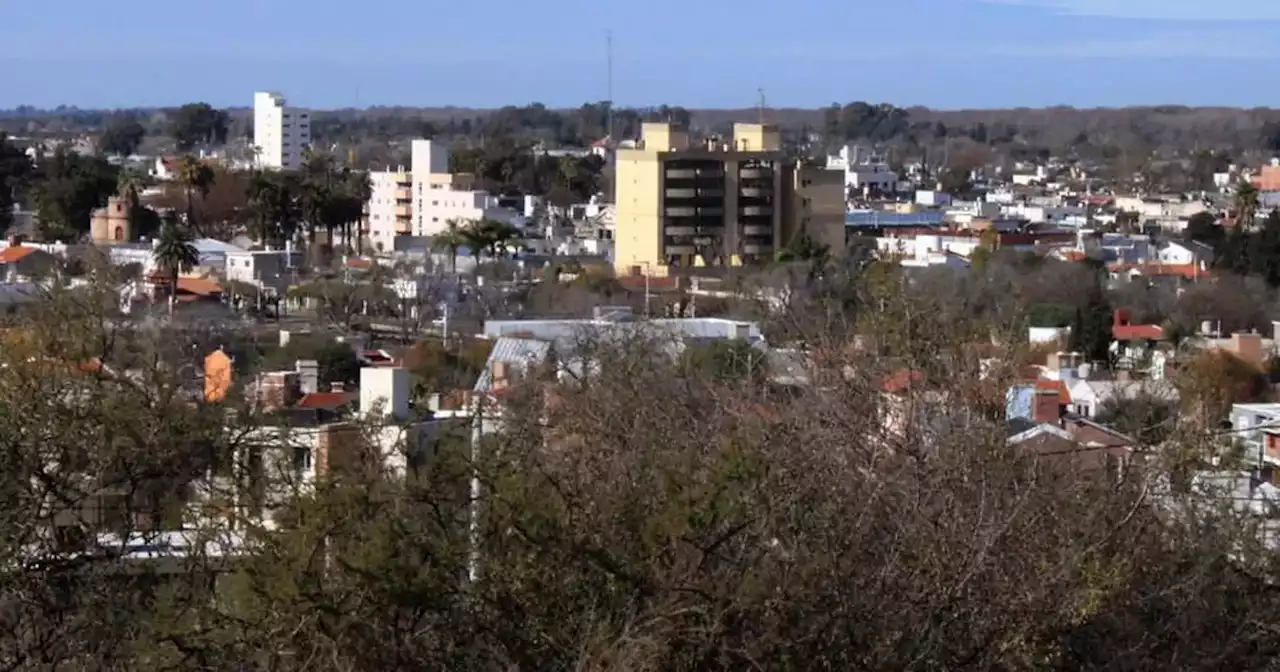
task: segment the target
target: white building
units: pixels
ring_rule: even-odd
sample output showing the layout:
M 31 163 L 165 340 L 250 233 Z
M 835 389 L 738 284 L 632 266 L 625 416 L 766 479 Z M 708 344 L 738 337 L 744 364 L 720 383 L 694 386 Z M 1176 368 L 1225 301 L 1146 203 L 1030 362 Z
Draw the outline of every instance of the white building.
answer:
M 862 157 L 859 148 L 854 145 L 845 145 L 838 155 L 828 157 L 827 170 L 844 170 L 846 189 L 867 196 L 873 191 L 888 195 L 896 192 L 899 185 L 899 175 L 891 170 L 888 164 L 878 157 L 873 155 Z
M 469 222 L 487 218 L 508 221 L 518 213 L 497 207 L 497 198 L 486 191 L 473 189 L 475 176 L 468 174 L 454 174 L 449 172 L 450 148 L 446 143 L 418 138 L 411 144 L 412 175 L 412 233 L 416 236 L 432 236 L 444 230 L 450 220 Z
M 257 163 L 261 168 L 294 170 L 302 166 L 304 150 L 311 143 L 310 113 L 306 111 L 287 106 L 284 98 L 279 93 L 265 92 L 255 92 L 254 97 L 254 114 L 253 143 L 257 152 Z
M 411 235 L 414 229 L 413 220 L 414 187 L 412 173 L 401 167 L 396 170 L 374 171 L 369 174 L 371 185 L 370 198 L 366 206 L 367 229 L 371 245 L 377 253 L 389 253 L 395 250 L 395 237 L 399 235 Z
M 269 250 L 265 251 L 230 251 L 225 254 L 225 263 L 224 272 L 227 280 L 241 282 L 280 293 L 284 291 L 290 283 L 293 268 L 301 264 L 301 255 L 288 250 Z

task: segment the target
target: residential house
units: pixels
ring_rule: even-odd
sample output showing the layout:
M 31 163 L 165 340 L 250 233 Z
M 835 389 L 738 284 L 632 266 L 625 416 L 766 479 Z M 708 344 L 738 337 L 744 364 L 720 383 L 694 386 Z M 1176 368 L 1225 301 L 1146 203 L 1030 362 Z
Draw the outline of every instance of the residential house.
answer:
M 0 253 L 0 270 L 5 282 L 14 283 L 23 282 L 44 276 L 57 267 L 58 261 L 54 255 L 34 246 L 24 244 L 19 240 L 13 242 Z
M 1113 342 L 1110 349 L 1115 359 L 1117 368 L 1135 368 L 1145 365 L 1157 344 L 1166 340 L 1167 336 L 1162 326 L 1149 324 L 1133 324 L 1131 311 L 1124 309 L 1116 309 L 1113 314 L 1112 336 Z
M 1258 469 L 1273 469 L 1280 465 L 1280 403 L 1238 403 L 1233 405 L 1229 418 L 1231 430 L 1228 435 L 1239 449 L 1245 464 Z

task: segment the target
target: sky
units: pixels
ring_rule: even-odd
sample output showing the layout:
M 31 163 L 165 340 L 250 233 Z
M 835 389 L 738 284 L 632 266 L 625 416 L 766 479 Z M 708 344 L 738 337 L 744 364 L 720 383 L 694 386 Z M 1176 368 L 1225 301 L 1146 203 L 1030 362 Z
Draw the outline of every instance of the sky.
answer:
M 434 0 L 221 0 L 212 4 L 146 0 L 115 3 L 98 0 L 0 0 L 0 109 L 19 105 L 99 107 L 164 106 L 200 100 L 219 106 L 249 106 L 254 90 L 278 90 L 295 106 L 319 108 L 389 105 L 489 107 L 538 101 L 555 108 L 609 98 L 606 34 L 613 35 L 613 98 L 621 106 L 753 107 L 762 88 L 770 107 L 811 107 L 855 100 L 953 109 L 1061 105 L 1082 107 L 1157 104 L 1270 106 L 1280 93 L 1280 0 L 647 0 L 642 3 L 601 0 L 489 0 L 465 2 Z

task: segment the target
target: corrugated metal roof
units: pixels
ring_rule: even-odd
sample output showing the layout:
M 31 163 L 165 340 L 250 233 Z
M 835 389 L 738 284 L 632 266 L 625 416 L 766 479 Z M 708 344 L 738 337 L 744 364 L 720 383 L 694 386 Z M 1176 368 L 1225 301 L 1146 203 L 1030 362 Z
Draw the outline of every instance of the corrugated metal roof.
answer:
M 519 367 L 524 367 L 530 364 L 545 361 L 550 351 L 551 343 L 545 340 L 522 338 L 501 337 L 495 342 L 487 360 L 485 368 L 480 374 L 473 389 L 478 392 L 488 392 L 492 383 L 491 373 L 493 364 L 497 362 L 502 362 Z
M 901 213 L 873 210 L 867 211 L 858 211 L 846 213 L 845 224 L 851 227 L 866 227 L 870 228 L 885 227 L 940 226 L 945 217 L 945 213 L 940 211 L 926 211 L 914 213 Z

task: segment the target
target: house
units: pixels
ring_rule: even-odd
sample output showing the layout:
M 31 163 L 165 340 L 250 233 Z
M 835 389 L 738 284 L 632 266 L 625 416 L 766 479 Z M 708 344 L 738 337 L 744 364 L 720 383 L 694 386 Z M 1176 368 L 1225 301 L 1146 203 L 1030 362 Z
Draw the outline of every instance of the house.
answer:
M 1119 368 L 1134 368 L 1139 364 L 1146 361 L 1156 344 L 1166 340 L 1167 336 L 1162 326 L 1149 324 L 1133 324 L 1131 311 L 1124 309 L 1116 309 L 1113 314 L 1112 336 L 1113 342 L 1110 347 Z
M 1068 421 L 1064 424 L 1041 423 L 1019 431 L 1006 440 L 1007 445 L 1034 460 L 1077 473 L 1089 473 L 1105 471 L 1121 476 L 1133 460 L 1134 451 L 1131 440 L 1109 429 L 1095 423 L 1082 424 L 1076 421 Z
M 1064 398 L 1063 381 L 1054 381 L 1057 385 L 1038 380 L 1029 398 L 1024 396 L 1017 401 L 1012 393 L 1008 409 L 1011 435 L 1006 439 L 1007 444 L 1037 459 L 1047 459 L 1052 463 L 1069 466 L 1073 470 L 1095 471 L 1103 469 L 1123 471 L 1131 462 L 1137 446 L 1135 440 L 1110 428 L 1073 413 L 1062 413 L 1063 407 L 1070 403 L 1070 398 Z
M 289 249 L 282 250 L 249 251 L 229 248 L 223 250 L 224 260 L 224 277 L 228 280 L 248 284 L 281 296 L 290 283 L 294 269 L 302 264 L 302 255 Z
M 1280 465 L 1280 403 L 1235 403 L 1229 417 L 1232 441 L 1241 452 L 1245 464 L 1257 468 L 1274 468 Z
M 1193 265 L 1205 268 L 1214 261 L 1214 251 L 1212 247 L 1204 243 L 1196 241 L 1168 241 L 1158 246 L 1156 261 L 1162 264 L 1173 265 Z
M 1134 400 L 1145 396 L 1162 401 L 1173 403 L 1179 401 L 1179 394 L 1176 387 L 1168 380 L 1097 380 L 1079 379 L 1071 382 L 1069 389 L 1070 401 L 1067 407 L 1071 412 L 1090 419 L 1095 418 L 1103 407 L 1109 403 L 1119 400 Z
M 230 503 L 232 509 L 269 527 L 277 525 L 282 505 L 291 496 L 343 471 L 375 469 L 400 479 L 432 453 L 435 439 L 446 426 L 431 414 L 418 412 L 411 407 L 408 370 L 396 367 L 362 367 L 358 390 L 335 383 L 326 390 L 320 389 L 318 362 L 300 359 L 293 370 L 260 373 L 244 387 L 252 406 L 262 413 L 263 423 L 239 443 L 246 452 L 215 468 L 192 489 L 195 500 L 207 499 L 228 491 L 226 480 L 233 477 L 231 462 L 242 464 L 254 498 Z M 205 400 L 215 404 L 225 399 L 233 376 L 225 353 L 215 352 L 205 359 Z
M 57 258 L 52 254 L 36 247 L 24 244 L 19 240 L 13 242 L 0 253 L 0 272 L 6 282 L 14 283 L 41 277 L 47 274 L 57 266 L 58 262 Z
M 178 276 L 175 297 L 175 301 L 180 304 L 186 304 L 200 302 L 220 302 L 223 295 L 222 287 L 217 281 L 207 278 L 184 276 Z M 143 290 L 154 301 L 166 300 L 171 291 L 169 274 L 158 268 L 145 278 Z

